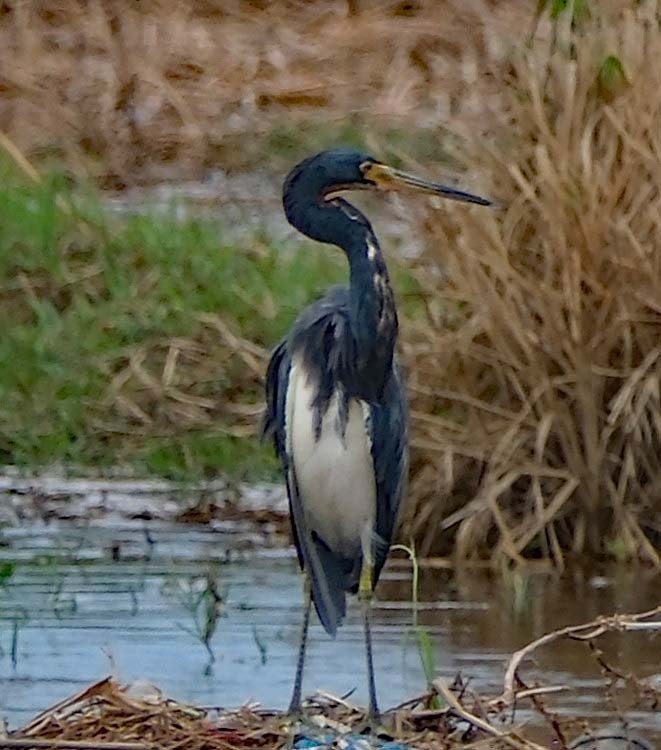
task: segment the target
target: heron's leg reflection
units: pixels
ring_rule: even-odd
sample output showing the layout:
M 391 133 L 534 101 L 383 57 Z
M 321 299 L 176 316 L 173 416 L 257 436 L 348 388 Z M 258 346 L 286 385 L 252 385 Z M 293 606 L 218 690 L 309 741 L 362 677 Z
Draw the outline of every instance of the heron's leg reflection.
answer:
M 301 712 L 301 698 L 302 682 L 306 649 L 311 607 L 311 588 L 308 576 L 306 574 L 304 585 L 304 612 L 299 646 L 299 650 L 295 678 L 293 691 L 288 711 L 288 714 L 298 716 Z

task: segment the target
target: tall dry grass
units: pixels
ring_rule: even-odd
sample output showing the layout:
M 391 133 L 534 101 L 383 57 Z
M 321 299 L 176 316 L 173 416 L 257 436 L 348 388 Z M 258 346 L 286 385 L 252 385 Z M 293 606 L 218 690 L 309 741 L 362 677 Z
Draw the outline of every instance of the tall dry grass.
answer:
M 526 0 L 499 3 L 492 0 L 419 0 L 415 3 L 387 0 L 249 2 L 245 0 L 197 0 L 193 2 L 134 2 L 130 0 L 30 0 L 2 5 L 0 12 L 0 127 L 30 160 L 61 159 L 77 174 L 95 175 L 104 186 L 121 187 L 145 180 L 198 177 L 208 168 L 242 166 L 247 156 L 268 162 L 269 156 L 254 148 L 276 123 L 285 122 L 295 131 L 294 123 L 316 119 L 323 128 L 329 121 L 344 122 L 349 114 L 363 114 L 368 122 L 376 120 L 431 128 L 457 117 L 479 118 L 490 86 L 477 73 L 473 48 L 502 55 L 505 43 L 533 18 Z M 471 97 L 464 92 L 467 75 L 471 83 Z M 466 41 L 471 40 L 470 55 L 465 59 Z
M 429 241 L 419 276 L 428 300 L 426 322 L 409 333 L 407 351 L 413 395 L 415 463 L 407 531 L 422 539 L 422 552 L 451 549 L 464 558 L 485 553 L 517 561 L 526 556 L 542 556 L 561 566 L 568 551 L 646 558 L 659 564 L 661 532 L 661 97 L 661 3 L 620 2 L 574 24 L 566 14 L 528 45 L 521 45 L 491 71 L 501 94 L 479 132 L 466 132 L 464 162 L 470 170 L 489 176 L 503 207 L 490 213 L 477 209 L 440 211 L 428 217 Z

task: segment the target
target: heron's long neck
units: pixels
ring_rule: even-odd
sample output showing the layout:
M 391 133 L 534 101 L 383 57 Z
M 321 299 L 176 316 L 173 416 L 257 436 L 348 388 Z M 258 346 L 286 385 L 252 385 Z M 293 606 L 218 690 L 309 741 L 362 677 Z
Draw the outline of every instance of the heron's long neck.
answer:
M 354 234 L 350 242 L 343 246 L 348 258 L 350 267 L 350 321 L 356 344 L 358 371 L 362 382 L 371 382 L 378 393 L 390 373 L 398 329 L 397 314 L 387 268 L 376 237 L 368 224 Z
M 367 231 L 363 237 L 356 237 L 349 247 L 343 248 L 347 255 L 350 267 L 350 310 L 352 326 L 358 343 L 367 349 L 380 345 L 382 339 L 397 338 L 397 316 L 387 268 L 376 237 L 371 231 Z
M 378 399 L 390 374 L 398 328 L 397 314 L 386 265 L 377 240 L 367 219 L 352 205 L 340 198 L 329 201 L 309 197 L 316 192 L 309 190 L 305 184 L 287 183 L 283 200 L 286 215 L 291 224 L 304 234 L 318 241 L 336 245 L 344 250 L 350 264 L 350 323 L 355 346 L 355 356 L 351 356 L 354 385 L 353 390 L 361 397 L 369 400 Z

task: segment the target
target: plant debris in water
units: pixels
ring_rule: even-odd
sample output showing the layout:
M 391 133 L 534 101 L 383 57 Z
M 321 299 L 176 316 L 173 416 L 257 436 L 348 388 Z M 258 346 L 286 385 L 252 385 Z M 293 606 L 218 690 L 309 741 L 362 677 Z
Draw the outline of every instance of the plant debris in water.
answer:
M 281 711 L 266 710 L 252 703 L 235 710 L 193 707 L 165 697 L 159 689 L 145 682 L 124 686 L 112 678 L 106 678 L 44 711 L 22 728 L 0 739 L 0 747 L 28 750 L 37 746 L 97 750 L 207 750 L 269 747 L 274 748 L 361 750 L 393 750 L 405 746 L 425 749 L 462 747 L 509 748 L 516 750 L 547 750 L 551 747 L 603 750 L 650 750 L 653 746 L 630 730 L 626 713 L 634 708 L 655 711 L 661 703 L 661 690 L 652 683 L 630 674 L 625 675 L 606 661 L 596 641 L 609 632 L 636 634 L 661 631 L 661 606 L 650 611 L 631 615 L 614 615 L 549 633 L 514 653 L 507 664 L 502 694 L 492 699 L 479 695 L 458 676 L 451 685 L 435 678 L 428 691 L 386 712 L 377 726 L 368 722 L 365 712 L 347 700 L 320 692 L 305 702 L 302 719 L 294 720 Z M 587 643 L 601 668 L 605 703 L 610 707 L 612 721 L 608 729 L 593 727 L 579 716 L 568 717 L 556 715 L 549 703 L 554 693 L 571 689 L 561 685 L 527 685 L 520 673 L 524 662 L 535 650 L 566 637 Z M 523 703 L 539 715 L 548 730 L 542 745 L 515 715 Z M 624 685 L 629 694 L 627 710 L 621 709 L 617 693 Z

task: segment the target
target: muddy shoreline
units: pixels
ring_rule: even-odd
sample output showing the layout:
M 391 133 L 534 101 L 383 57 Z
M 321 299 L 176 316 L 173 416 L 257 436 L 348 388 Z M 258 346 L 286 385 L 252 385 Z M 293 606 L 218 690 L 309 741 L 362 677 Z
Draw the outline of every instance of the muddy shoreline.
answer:
M 237 482 L 224 479 L 198 482 L 176 482 L 160 479 L 102 478 L 69 477 L 54 471 L 35 476 L 28 476 L 14 470 L 6 470 L 0 473 L 0 526 L 36 520 L 89 520 L 101 518 L 113 519 L 210 522 L 216 518 L 237 518 L 244 514 L 259 518 L 261 514 L 273 514 L 274 519 L 287 516 L 287 501 L 285 489 L 281 484 Z

